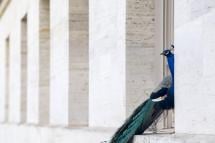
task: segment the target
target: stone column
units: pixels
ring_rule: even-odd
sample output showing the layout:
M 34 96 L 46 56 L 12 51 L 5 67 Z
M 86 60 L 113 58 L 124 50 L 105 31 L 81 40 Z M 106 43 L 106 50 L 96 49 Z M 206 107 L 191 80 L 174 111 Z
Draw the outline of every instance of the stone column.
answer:
M 82 1 L 70 0 L 66 0 L 59 2 L 56 0 L 52 0 L 51 3 L 51 107 L 51 112 L 50 116 L 51 124 L 56 125 L 87 125 L 88 123 L 88 71 L 88 1 L 84 0 Z
M 40 123 L 41 125 L 48 124 L 49 120 L 49 88 L 50 66 L 50 45 L 49 41 L 50 37 L 49 26 L 49 0 L 42 1 L 44 0 L 36 0 L 31 2 L 28 15 L 28 57 L 28 99 L 27 103 L 28 107 L 27 106 L 28 113 L 27 117 L 28 119 L 28 123 L 32 123 L 35 124 Z
M 6 81 L 6 62 L 5 64 L 6 60 L 6 39 L 5 41 L 3 37 L 1 37 L 0 44 L 0 48 L 1 46 L 0 51 L 0 80 L 1 78 L 0 83 L 0 122 L 4 122 L 5 120 L 5 110 L 6 112 L 5 107 L 6 109 L 5 103 L 6 105 L 5 98 L 6 100 L 5 92 L 6 94 L 5 89 L 6 85 L 4 84 L 6 84 L 5 79 Z
M 21 28 L 19 20 L 14 23 L 14 27 L 12 30 L 10 34 L 9 41 L 9 82 L 9 122 L 14 123 L 20 123 L 21 119 L 21 102 L 20 98 L 21 92 L 20 88 L 21 84 L 20 85 L 21 71 L 21 56 L 20 52 L 21 42 L 20 35 L 21 31 L 20 28 Z
M 155 4 L 154 0 L 125 0 L 109 1 L 105 0 L 97 1 L 91 0 L 90 3 L 90 53 L 90 96 L 89 100 L 90 106 L 90 126 L 117 126 L 129 116 L 137 106 L 147 99 L 153 88 L 162 77 L 162 59 L 159 55 L 162 49 L 162 46 L 159 47 L 155 45 Z
M 27 70 L 28 75 L 27 80 L 28 84 L 27 95 L 27 123 L 34 124 L 40 123 L 39 122 L 39 0 L 35 0 L 30 3 L 28 17 L 28 25 L 29 23 L 28 30 L 28 55 L 28 72 Z
M 89 58 L 90 62 L 89 69 L 89 107 L 89 126 L 95 126 L 112 127 L 117 126 L 123 122 L 125 118 L 126 114 L 126 95 L 125 90 L 126 86 L 125 81 L 125 69 L 125 54 L 126 49 L 125 42 L 125 31 L 126 25 L 125 21 L 126 17 L 126 0 L 89 0 L 89 26 L 90 30 L 89 35 Z
M 61 125 L 65 126 L 68 125 L 69 119 L 68 114 L 69 116 L 69 110 L 68 106 L 69 102 L 69 51 L 69 1 L 67 0 L 51 0 L 50 11 L 51 9 L 51 84 L 50 82 L 51 87 L 50 92 L 51 92 L 50 97 L 50 121 L 52 125 Z

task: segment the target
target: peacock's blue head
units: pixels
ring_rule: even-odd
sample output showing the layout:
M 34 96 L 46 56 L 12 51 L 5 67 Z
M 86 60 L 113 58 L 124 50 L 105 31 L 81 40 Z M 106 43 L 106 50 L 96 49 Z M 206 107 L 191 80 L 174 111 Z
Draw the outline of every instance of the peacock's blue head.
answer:
M 168 50 L 164 50 L 161 54 L 162 55 L 167 56 L 167 57 L 171 55 L 173 55 L 173 54 L 170 49 L 166 49 Z
M 168 57 L 174 54 L 172 52 L 174 49 L 174 45 L 172 44 L 170 49 L 167 49 L 165 50 L 160 54 Z

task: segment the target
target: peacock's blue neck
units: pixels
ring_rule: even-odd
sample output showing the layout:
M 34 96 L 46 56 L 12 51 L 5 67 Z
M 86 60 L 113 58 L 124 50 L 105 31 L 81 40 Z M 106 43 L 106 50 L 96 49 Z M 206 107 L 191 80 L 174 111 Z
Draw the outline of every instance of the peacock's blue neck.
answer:
M 168 92 L 168 93 L 170 97 L 174 97 L 174 54 L 170 53 L 171 54 L 167 55 L 167 59 L 169 68 L 172 78 L 172 83 L 170 88 Z
M 172 54 L 170 54 L 167 56 L 167 60 L 170 72 L 172 76 L 173 81 L 174 79 L 174 54 L 170 53 Z

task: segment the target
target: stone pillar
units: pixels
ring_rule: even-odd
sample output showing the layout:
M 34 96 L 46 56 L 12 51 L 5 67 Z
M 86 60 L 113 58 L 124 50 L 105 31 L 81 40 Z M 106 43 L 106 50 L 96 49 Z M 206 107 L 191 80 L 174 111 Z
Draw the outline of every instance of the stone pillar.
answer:
M 79 1 L 73 0 L 65 0 L 60 2 L 53 0 L 51 2 L 51 107 L 51 111 L 50 118 L 51 124 L 56 125 L 87 125 L 88 123 L 88 71 L 88 1 L 84 0 Z
M 50 91 L 51 91 L 50 98 L 50 123 L 53 125 L 61 125 L 65 126 L 68 125 L 69 119 L 68 114 L 69 116 L 69 110 L 68 106 L 69 102 L 69 51 L 69 1 L 67 0 L 51 0 L 50 11 L 51 9 L 51 81 L 50 86 L 51 84 Z
M 6 62 L 5 64 L 6 60 L 6 40 L 3 40 L 5 39 L 1 37 L 0 44 L 0 48 L 1 46 L 0 51 L 0 80 L 1 78 L 0 83 L 0 122 L 4 122 L 6 117 L 5 116 L 5 110 L 6 112 L 5 108 L 6 106 L 5 107 L 6 102 L 5 101 L 6 97 L 5 92 L 6 94 L 5 90 L 6 84 L 5 86 L 6 82 Z
M 113 127 L 117 126 L 123 122 L 125 118 L 126 114 L 126 98 L 125 87 L 126 89 L 125 78 L 125 61 L 126 49 L 125 42 L 126 10 L 126 0 L 89 0 L 89 29 L 89 58 L 90 62 L 89 69 L 89 107 L 89 125 L 94 126 Z
M 14 27 L 12 30 L 10 34 L 9 41 L 9 82 L 9 122 L 14 123 L 20 123 L 21 119 L 21 101 L 20 94 L 21 96 L 20 84 L 21 66 L 20 56 L 21 58 L 20 49 L 21 45 L 20 32 L 21 34 L 20 27 L 20 23 L 21 22 L 17 21 L 14 23 Z
M 176 133 L 203 134 L 208 134 L 215 135 L 215 123 L 214 125 L 215 117 L 215 103 L 214 105 L 215 97 L 215 90 L 214 86 L 215 80 L 215 69 L 214 65 L 215 57 L 215 26 L 214 28 L 215 20 L 215 1 L 211 1 L 207 0 L 203 1 L 196 1 L 176 0 L 175 3 L 175 51 L 176 59 L 175 63 L 176 67 L 175 72 L 175 99 L 176 103 L 175 112 L 175 127 Z
M 28 54 L 28 72 L 27 70 L 28 75 L 27 80 L 28 84 L 27 95 L 27 122 L 31 124 L 35 124 L 39 123 L 39 0 L 35 0 L 30 3 L 28 17 L 29 22 L 27 23 L 29 24 L 28 29 Z
M 50 66 L 50 45 L 49 41 L 50 37 L 49 26 L 49 0 L 36 0 L 32 2 L 31 1 L 28 16 L 28 21 L 29 19 L 28 26 L 28 78 L 27 76 L 28 82 L 28 102 L 27 100 L 28 108 L 28 113 L 27 117 L 28 119 L 28 123 L 32 123 L 35 124 L 40 123 L 41 125 L 48 124 L 49 120 L 49 88 Z
M 107 1 L 108 0 L 97 1 L 91 0 L 90 3 L 90 56 L 90 97 L 89 101 L 90 105 L 90 125 L 92 126 L 96 125 L 101 126 L 117 126 L 129 116 L 137 106 L 143 102 L 149 95 L 158 82 L 162 77 L 163 72 L 162 59 L 159 55 L 162 49 L 162 46 L 159 47 L 155 45 L 155 0 L 145 0 L 141 1 L 137 0 L 129 0 Z

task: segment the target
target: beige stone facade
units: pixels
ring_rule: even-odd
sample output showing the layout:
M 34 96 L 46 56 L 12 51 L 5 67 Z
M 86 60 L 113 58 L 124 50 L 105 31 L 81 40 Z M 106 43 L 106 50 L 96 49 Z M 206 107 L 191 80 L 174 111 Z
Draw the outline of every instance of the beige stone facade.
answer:
M 175 41 L 176 67 L 176 87 L 175 91 L 176 101 L 175 118 L 172 113 L 168 112 L 160 118 L 157 128 L 175 127 L 175 134 L 171 135 L 139 136 L 135 138 L 135 142 L 153 143 L 194 142 L 200 140 L 211 142 L 214 138 L 214 107 L 213 100 L 215 92 L 213 86 L 215 74 L 213 66 L 214 58 L 214 20 L 215 14 L 214 10 L 215 2 L 209 0 L 107 0 L 4 0 L 0 4 L 0 123 L 0 143 L 80 143 L 84 142 L 97 143 L 104 140 L 108 140 L 117 127 L 121 125 L 124 121 L 139 104 L 149 97 L 150 93 L 166 73 L 165 61 L 159 54 L 166 47 Z M 193 134 L 194 140 L 191 141 L 187 134 Z M 201 107 L 203 100 L 206 104 Z M 211 134 L 206 137 L 202 134 Z

